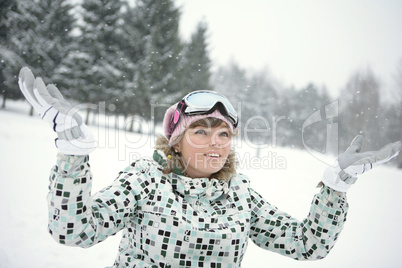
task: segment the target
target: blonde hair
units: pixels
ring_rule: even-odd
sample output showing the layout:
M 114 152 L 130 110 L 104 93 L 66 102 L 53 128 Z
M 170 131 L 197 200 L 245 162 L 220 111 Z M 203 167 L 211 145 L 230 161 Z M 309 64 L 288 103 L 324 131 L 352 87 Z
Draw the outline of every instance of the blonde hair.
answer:
M 180 153 L 176 153 L 173 147 L 169 147 L 169 141 L 166 137 L 162 136 L 158 136 L 155 148 L 163 152 L 167 157 L 167 163 L 162 170 L 164 174 L 168 174 L 172 172 L 175 166 L 180 169 L 185 176 L 185 168 L 184 161 Z M 220 180 L 229 181 L 232 176 L 236 174 L 236 170 L 237 162 L 234 150 L 231 149 L 224 165 L 219 171 L 211 175 L 210 179 L 214 178 Z M 208 117 L 197 121 L 191 124 L 188 128 L 195 128 L 200 126 L 205 127 L 217 127 L 223 124 L 227 124 L 225 122 L 217 118 Z M 174 144 L 177 144 L 184 137 L 184 131 L 181 135 L 176 138 Z M 231 134 L 236 136 L 236 133 Z

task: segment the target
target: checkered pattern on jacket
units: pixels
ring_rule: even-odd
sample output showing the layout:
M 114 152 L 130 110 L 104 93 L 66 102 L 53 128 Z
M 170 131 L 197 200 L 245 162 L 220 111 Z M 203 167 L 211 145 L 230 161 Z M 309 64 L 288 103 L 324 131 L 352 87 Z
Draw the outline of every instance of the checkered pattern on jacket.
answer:
M 261 247 L 298 260 L 311 259 L 319 259 L 325 257 L 334 245 L 343 227 L 348 207 L 345 195 L 326 187 L 322 188 L 312 201 L 310 212 L 305 220 L 299 221 L 270 204 L 250 187 L 248 178 L 240 174 L 233 177 L 228 183 L 212 179 L 193 179 L 171 173 L 167 175 L 163 174 L 159 165 L 154 161 L 142 159 L 133 163 L 118 175 L 114 183 L 91 196 L 92 177 L 87 157 L 59 155 L 57 164 L 51 172 L 48 200 L 49 210 L 49 230 L 54 239 L 60 243 L 71 246 L 90 247 L 123 230 L 118 254 L 113 267 L 239 267 L 247 247 L 248 238 Z

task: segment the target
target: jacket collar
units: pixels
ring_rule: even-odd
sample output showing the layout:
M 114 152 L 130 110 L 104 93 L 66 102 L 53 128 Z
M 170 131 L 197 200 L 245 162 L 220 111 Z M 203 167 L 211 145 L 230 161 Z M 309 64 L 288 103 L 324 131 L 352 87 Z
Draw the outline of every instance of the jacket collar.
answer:
M 158 150 L 154 150 L 153 156 L 153 160 L 157 162 L 157 163 L 163 167 L 166 167 L 167 165 L 167 158 L 165 154 L 162 151 Z M 181 175 L 180 176 L 184 175 L 182 171 L 175 165 L 174 164 L 173 170 L 172 172 L 177 175 Z
M 182 171 L 178 167 L 174 166 L 172 173 L 172 183 L 173 189 L 183 195 L 196 196 L 202 197 L 212 201 L 213 200 L 219 198 L 222 194 L 226 194 L 229 190 L 229 183 L 223 180 L 219 180 L 212 178 L 192 178 L 184 176 Z M 166 167 L 166 158 L 165 154 L 161 151 L 155 149 L 153 156 L 154 161 L 163 167 Z
M 177 176 L 173 176 L 173 183 L 172 183 L 174 190 L 184 195 L 203 197 L 204 198 L 212 201 L 218 198 L 222 195 L 227 193 L 229 191 L 229 187 L 228 182 L 220 180 L 215 179 L 203 178 L 191 178 L 183 176 L 179 176 L 175 175 Z M 174 183 L 174 177 L 178 178 L 176 183 Z

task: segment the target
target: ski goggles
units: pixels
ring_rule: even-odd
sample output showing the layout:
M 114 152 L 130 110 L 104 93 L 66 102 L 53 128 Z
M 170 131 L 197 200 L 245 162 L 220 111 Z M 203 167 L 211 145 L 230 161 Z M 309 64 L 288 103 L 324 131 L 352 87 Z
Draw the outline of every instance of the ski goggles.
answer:
M 201 90 L 199 91 L 195 91 L 188 94 L 179 102 L 173 115 L 169 125 L 168 134 L 168 138 L 170 138 L 175 128 L 179 121 L 182 114 L 187 115 L 206 115 L 211 113 L 218 109 L 222 115 L 226 117 L 232 124 L 235 129 L 238 123 L 238 118 L 237 113 L 228 99 L 224 96 L 214 91 Z

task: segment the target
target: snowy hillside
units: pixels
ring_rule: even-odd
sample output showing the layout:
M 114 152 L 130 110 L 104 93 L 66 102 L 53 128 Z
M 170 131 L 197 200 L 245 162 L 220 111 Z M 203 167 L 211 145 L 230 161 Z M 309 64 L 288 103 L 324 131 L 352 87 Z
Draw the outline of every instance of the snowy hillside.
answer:
M 62 268 L 83 267 L 104 267 L 112 264 L 116 255 L 121 233 L 89 249 L 71 248 L 57 244 L 47 232 L 47 207 L 46 200 L 49 169 L 55 164 L 56 150 L 53 145 L 54 134 L 48 125 L 36 117 L 27 116 L 29 107 L 23 102 L 14 104 L 9 110 L 0 110 L 0 209 L 1 213 L 0 230 L 0 267 L 58 267 Z M 388 166 L 381 166 L 360 177 L 348 194 L 350 209 L 347 222 L 344 230 L 330 255 L 324 260 L 313 262 L 298 262 L 258 248 L 250 242 L 242 267 L 250 268 L 319 267 L 332 268 L 363 267 L 367 268 L 388 267 L 402 267 L 402 261 L 399 257 L 402 238 L 402 217 L 400 205 L 402 204 L 402 171 Z M 261 153 L 269 165 L 269 169 L 255 167 L 251 169 L 247 162 L 243 162 L 241 172 L 249 175 L 253 187 L 270 202 L 300 220 L 308 213 L 311 200 L 317 191 L 315 187 L 327 165 L 303 151 L 280 148 L 269 148 Z M 94 192 L 108 185 L 116 176 L 118 172 L 139 156 L 151 156 L 153 142 L 151 138 L 109 129 L 90 127 L 100 142 L 101 147 L 91 154 L 90 161 L 94 175 Z M 255 155 L 254 150 L 243 145 L 237 150 L 243 155 L 250 154 L 250 159 Z M 279 166 L 278 159 L 285 162 Z

